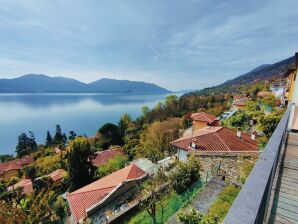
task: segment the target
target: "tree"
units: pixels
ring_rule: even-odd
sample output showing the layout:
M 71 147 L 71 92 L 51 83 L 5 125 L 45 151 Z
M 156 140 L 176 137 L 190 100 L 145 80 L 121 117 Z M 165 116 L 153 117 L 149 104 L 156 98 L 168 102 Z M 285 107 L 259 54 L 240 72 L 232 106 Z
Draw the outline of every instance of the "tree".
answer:
M 165 156 L 165 152 L 167 155 L 171 155 L 172 151 L 172 147 L 171 147 L 170 143 L 179 136 L 179 131 L 183 126 L 180 118 L 172 118 L 162 122 L 157 121 L 153 123 L 147 128 L 145 132 L 141 134 L 140 143 L 137 148 L 137 153 L 136 151 L 138 157 L 145 157 L 149 159 L 154 162 L 156 162 Z
M 142 109 L 142 114 L 145 119 L 149 110 L 148 106 L 143 106 Z
M 59 219 L 53 207 L 53 203 L 57 195 L 53 191 L 49 190 L 43 190 L 36 194 L 32 194 L 32 195 L 22 199 L 18 197 L 9 201 L 0 201 L 0 223 L 16 224 L 27 223 L 58 223 Z
M 139 196 L 141 203 L 141 204 L 151 217 L 152 219 L 152 223 L 155 224 L 157 223 L 156 216 L 157 207 L 161 200 L 165 192 L 163 192 L 169 188 L 166 187 L 167 179 L 167 178 L 162 169 L 160 169 L 154 176 L 149 179 L 147 183 L 143 186 L 143 188 L 140 192 Z
M 59 195 L 54 203 L 54 207 L 53 205 L 55 211 L 59 218 L 60 223 L 63 223 L 63 219 L 66 215 L 66 203 L 64 199 L 60 196 Z
M 200 173 L 199 175 L 200 167 L 200 163 L 199 158 L 192 154 L 191 155 L 190 157 L 189 157 L 187 162 L 179 162 L 177 167 L 170 177 L 172 185 L 175 191 L 180 194 L 181 193 L 189 187 L 189 186 L 200 178 Z
M 122 138 L 123 139 L 125 135 L 126 130 L 129 126 L 129 124 L 130 124 L 132 120 L 129 114 L 128 115 L 127 113 L 123 115 L 118 123 L 119 131 Z
M 45 144 L 48 148 L 49 147 L 53 144 L 53 139 L 50 132 L 48 130 L 47 132 Z
M 273 133 L 279 122 L 282 116 L 281 114 L 277 113 L 273 113 L 271 114 L 270 114 L 261 118 L 260 121 L 262 130 L 266 138 L 267 137 L 269 139 Z
M 28 132 L 30 133 L 30 137 L 29 137 L 24 133 L 21 134 L 18 138 L 18 143 L 16 147 L 16 149 L 17 157 L 21 157 L 25 155 L 29 155 L 29 154 L 37 149 L 37 142 L 36 144 L 34 136 L 32 132 Z
M 97 140 L 95 140 L 99 143 L 99 147 L 100 147 L 105 150 L 109 148 L 112 145 L 120 145 L 122 144 L 122 140 L 121 136 L 119 132 L 118 126 L 115 125 L 110 123 L 105 123 L 98 131 Z
M 69 134 L 68 140 L 69 139 L 70 140 L 74 140 L 75 139 L 77 135 L 74 131 L 70 131 Z
M 31 166 L 26 166 L 23 168 L 26 180 L 27 179 L 31 179 L 33 182 L 36 177 L 37 171 L 37 167 L 33 165 L 29 165 Z
M 69 169 L 70 185 L 70 191 L 73 191 L 86 185 L 92 182 L 94 174 L 94 168 L 92 164 L 93 158 L 93 153 L 90 147 L 90 145 L 87 139 L 83 137 L 80 137 L 75 139 L 72 143 L 70 147 L 70 152 L 68 156 Z
M 135 156 L 136 152 L 136 148 L 139 143 L 139 137 L 140 139 L 139 132 L 139 131 L 135 124 L 131 123 L 126 131 L 124 138 L 124 152 L 128 157 L 129 160 L 133 160 Z
M 55 145 L 56 143 L 57 145 L 63 143 L 64 143 L 64 138 L 62 133 L 61 128 L 59 124 L 56 125 L 56 130 L 54 138 Z

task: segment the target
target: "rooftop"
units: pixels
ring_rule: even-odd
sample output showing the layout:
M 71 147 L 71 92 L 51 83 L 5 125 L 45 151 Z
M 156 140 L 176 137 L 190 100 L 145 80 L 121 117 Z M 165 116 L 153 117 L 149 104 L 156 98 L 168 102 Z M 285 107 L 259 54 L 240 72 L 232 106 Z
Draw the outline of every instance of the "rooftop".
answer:
M 122 155 L 123 153 L 123 149 L 121 148 L 113 148 L 111 149 L 105 150 L 97 152 L 96 155 L 95 160 L 94 158 L 93 165 L 97 167 L 98 167 L 107 163 L 109 159 L 113 159 L 116 155 Z
M 208 122 L 209 123 L 214 122 L 216 120 L 216 116 L 214 116 L 214 115 L 203 112 L 198 112 L 200 113 L 193 113 L 191 116 L 192 119 L 196 121 Z
M 24 156 L 24 157 L 9 161 L 2 163 L 0 163 L 0 174 L 7 172 L 11 170 L 19 170 L 23 167 L 21 166 L 27 165 L 33 162 L 34 160 L 35 159 L 31 156 Z
M 53 181 L 54 182 L 55 182 L 62 179 L 67 176 L 67 172 L 63 169 L 58 169 L 53 172 L 49 174 L 49 176 Z
M 133 180 L 141 179 L 148 174 L 140 168 L 134 164 L 130 164 L 122 169 L 117 171 L 94 182 L 67 195 L 67 199 L 71 209 L 71 211 L 76 222 L 83 218 L 87 209 L 96 204 L 103 201 L 111 193 L 118 187 L 122 185 L 125 182 Z
M 23 189 L 23 193 L 28 194 L 28 193 L 32 193 L 34 191 L 33 189 L 33 185 L 31 180 L 29 179 L 25 179 L 21 180 L 21 181 L 17 183 L 12 186 L 8 187 L 8 191 L 10 191 L 19 187 L 22 187 Z
M 172 145 L 179 148 L 187 151 L 194 150 L 190 145 L 194 142 L 198 147 L 195 151 L 214 152 L 243 152 L 241 151 L 250 152 L 248 151 L 254 152 L 258 152 L 258 142 L 251 139 L 251 136 L 241 132 L 241 137 L 237 137 L 236 131 L 223 127 L 206 127 L 196 131 L 191 134 L 182 137 L 172 142 Z

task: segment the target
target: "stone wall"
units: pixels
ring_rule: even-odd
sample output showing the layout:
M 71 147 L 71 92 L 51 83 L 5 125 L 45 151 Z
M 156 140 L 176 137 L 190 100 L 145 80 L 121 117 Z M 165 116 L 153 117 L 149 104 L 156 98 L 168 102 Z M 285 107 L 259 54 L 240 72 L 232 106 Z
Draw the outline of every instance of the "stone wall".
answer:
M 254 164 L 257 159 L 257 155 L 245 157 L 239 156 L 218 156 L 214 155 L 210 156 L 204 155 L 203 157 L 201 154 L 200 158 L 201 168 L 201 175 L 202 177 L 206 177 L 208 171 L 208 176 L 214 175 L 218 174 L 224 176 L 225 180 L 230 182 L 233 181 L 239 181 L 239 180 L 241 169 L 242 166 L 244 168 L 245 164 L 250 163 Z

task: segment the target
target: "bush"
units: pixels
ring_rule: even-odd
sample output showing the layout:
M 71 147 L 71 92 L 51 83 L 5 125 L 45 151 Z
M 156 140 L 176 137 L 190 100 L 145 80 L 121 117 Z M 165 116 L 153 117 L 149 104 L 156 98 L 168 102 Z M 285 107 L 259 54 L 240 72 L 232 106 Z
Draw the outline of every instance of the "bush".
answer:
M 116 155 L 114 158 L 110 159 L 109 159 L 107 163 L 101 166 L 97 169 L 97 175 L 98 177 L 102 177 L 107 175 L 120 169 L 124 167 L 127 161 L 128 160 L 126 156 L 122 155 Z
M 224 189 L 219 195 L 215 202 L 214 203 L 210 208 L 206 217 L 207 219 L 211 219 L 215 221 L 222 222 L 222 221 L 228 212 L 232 204 L 236 198 L 240 190 L 241 189 L 234 186 L 228 186 L 224 188 Z
M 178 165 L 176 171 L 172 174 L 170 178 L 174 189 L 177 193 L 181 193 L 186 189 L 193 183 L 200 178 L 200 173 L 199 175 L 200 167 L 200 163 L 199 158 L 193 155 L 192 154 L 189 158 L 187 163 L 182 162 L 178 163 Z
M 203 218 L 203 214 L 202 214 L 194 209 L 192 208 L 187 211 L 182 211 L 178 212 L 178 214 L 177 215 L 180 221 L 181 222 L 187 224 L 195 223 L 199 223 L 201 222 Z

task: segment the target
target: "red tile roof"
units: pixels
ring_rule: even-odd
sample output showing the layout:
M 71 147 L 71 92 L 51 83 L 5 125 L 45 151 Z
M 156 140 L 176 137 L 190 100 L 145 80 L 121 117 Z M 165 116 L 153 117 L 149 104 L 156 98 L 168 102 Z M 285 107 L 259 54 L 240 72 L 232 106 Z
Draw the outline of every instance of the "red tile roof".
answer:
M 250 136 L 244 133 L 241 134 L 241 138 L 237 137 L 236 131 L 227 128 L 221 127 L 206 127 L 188 135 L 174 141 L 171 144 L 176 147 L 183 149 L 187 151 L 194 150 L 190 145 L 193 141 L 198 147 L 197 151 L 212 152 L 258 152 L 258 142 L 251 140 Z
M 25 179 L 21 180 L 21 181 L 17 183 L 12 186 L 8 187 L 8 191 L 10 191 L 19 187 L 23 187 L 23 193 L 28 194 L 28 193 L 32 193 L 34 191 L 33 189 L 33 185 L 31 180 L 29 179 Z
M 9 161 L 2 163 L 0 163 L 0 174 L 2 174 L 11 170 L 19 170 L 23 167 L 21 166 L 27 165 L 33 162 L 34 160 L 35 159 L 31 156 L 24 156 L 24 157 L 17 159 Z
M 239 106 L 245 106 L 246 104 L 246 102 L 241 101 L 237 101 L 233 103 L 234 105 Z
M 216 116 L 203 112 L 199 112 L 201 113 L 193 113 L 191 116 L 192 119 L 196 121 L 208 122 L 209 123 L 214 122 L 216 118 Z
M 122 155 L 123 153 L 123 149 L 121 148 L 113 148 L 115 149 L 110 149 L 97 152 L 96 154 L 97 154 L 93 162 L 93 165 L 97 167 L 98 167 L 108 162 L 109 159 L 113 159 L 116 155 Z
M 58 169 L 53 172 L 49 174 L 49 176 L 53 181 L 54 182 L 58 181 L 62 179 L 67 176 L 67 172 L 63 169 Z
M 124 182 L 132 180 L 140 179 L 148 175 L 147 173 L 140 168 L 134 164 L 130 164 L 122 169 L 117 171 L 94 182 L 90 184 L 71 193 L 67 194 L 67 199 L 70 206 L 73 217 L 75 222 L 77 222 L 84 217 L 86 210 L 95 204 L 100 202 L 110 193 Z

